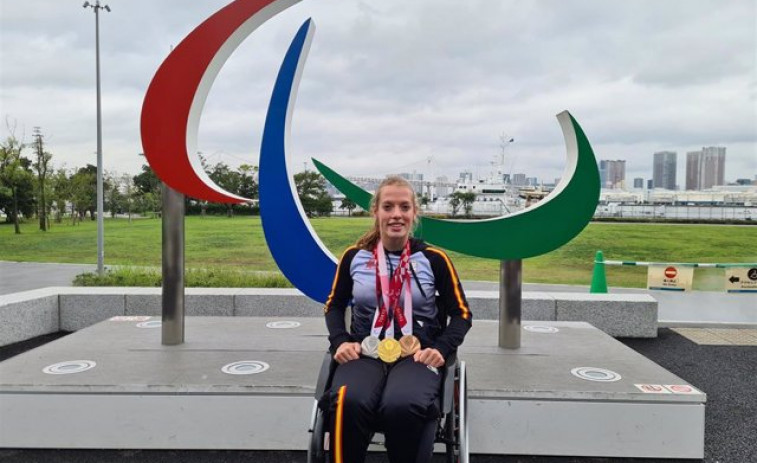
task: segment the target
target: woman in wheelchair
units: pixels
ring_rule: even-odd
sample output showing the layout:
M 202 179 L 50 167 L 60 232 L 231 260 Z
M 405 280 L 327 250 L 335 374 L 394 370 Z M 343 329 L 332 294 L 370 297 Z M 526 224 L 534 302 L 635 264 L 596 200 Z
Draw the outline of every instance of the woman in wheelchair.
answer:
M 451 261 L 444 252 L 411 237 L 419 209 L 410 183 L 399 177 L 388 177 L 380 185 L 371 205 L 371 212 L 375 219 L 374 227 L 343 253 L 325 309 L 331 352 L 337 364 L 330 387 L 322 399 L 328 411 L 332 462 L 353 463 L 364 461 L 371 436 L 377 430 L 384 432 L 387 451 L 391 463 L 431 461 L 437 421 L 441 376 L 439 370 L 462 342 L 471 325 L 472 317 L 463 290 Z M 350 331 L 346 328 L 345 311 L 349 304 L 352 308 Z

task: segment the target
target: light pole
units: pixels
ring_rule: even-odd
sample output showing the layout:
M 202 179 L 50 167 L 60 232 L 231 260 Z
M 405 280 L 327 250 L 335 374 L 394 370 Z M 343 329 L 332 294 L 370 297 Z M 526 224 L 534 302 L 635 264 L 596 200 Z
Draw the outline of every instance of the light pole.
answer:
M 104 214 L 103 199 L 104 195 L 103 188 L 103 171 L 102 148 L 101 104 L 100 67 L 99 38 L 99 11 L 104 8 L 107 12 L 111 11 L 108 5 L 101 5 L 99 0 L 96 0 L 93 4 L 86 0 L 83 5 L 84 8 L 91 7 L 95 13 L 96 33 L 96 89 L 97 94 L 96 98 L 97 102 L 97 261 L 98 259 L 97 267 L 98 275 L 102 276 L 104 272 Z

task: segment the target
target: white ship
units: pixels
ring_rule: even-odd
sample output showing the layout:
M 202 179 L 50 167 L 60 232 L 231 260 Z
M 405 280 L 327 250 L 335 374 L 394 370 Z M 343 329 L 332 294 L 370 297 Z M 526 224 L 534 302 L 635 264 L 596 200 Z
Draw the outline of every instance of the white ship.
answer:
M 475 178 L 471 172 L 462 172 L 451 193 L 475 193 L 475 199 L 472 204 L 470 215 L 477 216 L 500 216 L 509 215 L 524 209 L 546 196 L 550 192 L 536 185 L 529 185 L 524 174 L 517 174 L 516 178 L 512 178 L 510 173 L 506 173 L 505 158 L 505 148 L 514 140 L 501 135 L 501 152 L 491 164 L 490 172 L 484 178 Z M 452 195 L 438 195 L 436 200 L 428 204 L 425 208 L 427 212 L 439 214 L 454 214 Z M 465 216 L 465 211 L 461 204 L 454 215 L 459 216 Z

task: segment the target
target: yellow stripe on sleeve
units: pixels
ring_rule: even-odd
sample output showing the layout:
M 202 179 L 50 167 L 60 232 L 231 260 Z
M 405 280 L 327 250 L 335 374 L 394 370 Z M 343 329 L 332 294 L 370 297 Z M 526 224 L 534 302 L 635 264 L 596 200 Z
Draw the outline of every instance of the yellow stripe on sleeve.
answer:
M 351 246 L 345 250 L 342 255 L 339 261 L 332 285 L 331 291 L 327 300 L 324 307 L 324 313 L 328 313 L 329 307 L 334 296 L 336 288 L 340 273 L 341 266 L 345 255 L 351 250 L 356 248 L 355 246 Z
M 460 290 L 460 284 L 453 266 L 447 255 L 442 251 L 428 246 L 427 250 L 434 252 L 442 257 L 446 263 L 453 282 L 454 291 L 459 307 L 462 312 L 462 318 L 467 320 L 470 319 L 470 311 L 463 299 Z

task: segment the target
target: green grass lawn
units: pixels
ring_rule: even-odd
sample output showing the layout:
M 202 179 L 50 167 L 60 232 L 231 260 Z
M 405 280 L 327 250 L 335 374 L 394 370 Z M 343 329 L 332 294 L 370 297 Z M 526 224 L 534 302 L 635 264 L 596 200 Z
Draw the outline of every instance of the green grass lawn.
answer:
M 757 262 L 757 227 L 743 226 L 709 225 L 622 224 L 592 223 L 575 239 L 557 251 L 524 261 L 524 281 L 536 283 L 590 284 L 595 251 L 603 250 L 605 259 L 668 262 Z M 186 264 L 188 268 L 225 268 L 236 271 L 277 271 L 276 266 L 265 243 L 259 217 L 193 217 L 186 218 Z M 22 234 L 14 235 L 12 225 L 0 225 L 0 260 L 36 262 L 96 263 L 96 222 L 89 220 L 74 226 L 69 223 L 56 224 L 47 232 L 38 231 L 36 221 L 22 224 Z M 105 265 L 159 266 L 161 261 L 161 223 L 159 219 L 135 219 L 130 223 L 124 219 L 105 219 Z M 337 256 L 371 225 L 370 218 L 315 218 L 310 221 L 326 246 Z M 499 262 L 472 257 L 450 252 L 462 280 L 498 280 Z M 607 266 L 608 285 L 643 288 L 646 284 L 646 267 L 613 267 Z M 722 269 L 696 269 L 694 286 L 699 289 L 722 290 Z

